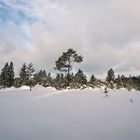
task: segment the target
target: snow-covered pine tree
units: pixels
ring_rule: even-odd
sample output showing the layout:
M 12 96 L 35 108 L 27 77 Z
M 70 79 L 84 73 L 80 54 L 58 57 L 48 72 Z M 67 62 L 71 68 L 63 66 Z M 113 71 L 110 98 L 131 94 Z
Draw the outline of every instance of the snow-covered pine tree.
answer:
M 35 73 L 34 76 L 34 80 L 36 85 L 39 84 L 37 85 L 41 85 L 41 80 L 39 74 L 40 73 L 43 71 L 41 69 L 40 71 Z
M 74 89 L 75 88 L 74 83 L 74 74 L 73 73 L 69 75 L 70 81 L 69 89 L 70 87 L 70 89 Z M 67 81 L 67 78 L 65 78 L 65 82 L 66 80 Z M 67 82 L 66 82 L 66 83 L 67 83 Z
M 45 84 L 46 82 L 46 86 L 50 86 L 53 87 L 54 81 L 53 76 L 52 78 L 50 71 L 47 75 L 46 80 Z
M 97 80 L 93 74 L 92 74 L 88 83 L 88 86 L 94 88 L 98 87 L 97 86 Z
M 121 80 L 123 89 L 124 88 L 126 88 L 126 77 L 123 75 L 121 75 Z
M 14 87 L 17 88 L 21 87 L 22 86 L 21 79 L 20 77 L 16 77 L 14 81 Z
M 137 91 L 138 90 L 140 89 L 140 76 L 132 76 L 133 85 L 133 89 L 134 87 Z
M 127 87 L 128 91 L 131 91 L 134 86 L 133 87 L 134 84 L 132 80 L 131 74 L 128 79 L 127 77 L 126 85 L 126 89 Z
M 14 70 L 13 62 L 10 62 L 9 69 L 9 73 L 8 71 L 9 75 L 9 87 L 10 87 L 14 86 L 14 82 L 15 78 L 14 80 L 15 75 Z
M 47 78 L 47 74 L 45 70 L 44 71 L 43 69 L 41 78 L 42 84 L 41 85 L 46 87 L 47 86 L 48 86 Z
M 112 68 L 108 70 L 106 80 L 108 88 L 109 88 L 113 89 L 114 87 L 115 81 L 115 77 L 114 70 Z
M 28 85 L 29 77 L 27 70 L 27 67 L 25 63 L 24 62 L 21 68 L 19 73 L 19 77 L 18 81 L 20 86 L 27 85 Z
M 75 88 L 85 88 L 87 85 L 87 77 L 86 76 L 80 68 L 75 75 L 74 78 L 74 82 Z
M 59 74 L 61 73 L 58 73 L 55 78 L 54 81 L 53 86 L 57 89 L 61 90 L 62 89 L 66 89 L 67 87 L 67 82 L 65 77 L 63 73 Z
M 29 65 L 28 63 L 27 72 L 28 80 L 28 84 L 30 87 L 30 92 L 32 90 L 32 86 L 36 85 L 35 84 L 34 80 L 33 79 L 33 75 L 35 71 L 34 67 L 33 69 L 33 64 L 31 62 Z
M 46 71 L 44 70 L 40 70 L 40 71 L 35 73 L 34 76 L 34 78 L 35 84 L 44 85 L 45 85 L 46 80 L 47 76 Z
M 122 84 L 121 78 L 119 74 L 115 81 L 116 85 L 116 89 L 118 89 L 122 88 L 123 85 Z
M 1 73 L 0 76 L 0 90 L 2 88 L 2 84 Z
M 6 63 L 3 69 L 2 68 L 1 77 L 1 85 L 4 89 L 5 88 L 10 86 L 9 81 L 9 65 L 6 61 Z

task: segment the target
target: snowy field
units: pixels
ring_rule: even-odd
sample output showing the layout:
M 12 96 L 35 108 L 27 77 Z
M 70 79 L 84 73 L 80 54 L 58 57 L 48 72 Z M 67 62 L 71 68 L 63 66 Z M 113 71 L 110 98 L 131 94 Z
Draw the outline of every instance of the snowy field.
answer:
M 103 90 L 96 90 L 88 89 L 76 91 L 72 90 L 70 91 L 66 90 L 60 91 L 56 91 L 55 89 L 47 88 L 34 88 L 32 92 L 25 88 L 15 89 L 0 90 L 0 140 L 140 140 L 140 92 L 133 91 L 129 92 L 125 90 L 115 90 L 109 91 L 109 96 L 105 97 Z

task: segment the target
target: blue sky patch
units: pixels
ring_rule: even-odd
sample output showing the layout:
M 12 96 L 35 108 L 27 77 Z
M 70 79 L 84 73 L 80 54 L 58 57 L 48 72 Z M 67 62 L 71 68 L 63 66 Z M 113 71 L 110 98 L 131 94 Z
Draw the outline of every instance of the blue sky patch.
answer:
M 6 5 L 4 3 L 0 2 L 0 19 L 5 22 L 10 21 L 11 21 L 18 25 L 22 23 L 22 22 L 26 22 L 30 24 L 31 24 L 37 19 L 30 17 L 26 16 L 23 12 L 19 10 L 17 11 L 12 9 Z

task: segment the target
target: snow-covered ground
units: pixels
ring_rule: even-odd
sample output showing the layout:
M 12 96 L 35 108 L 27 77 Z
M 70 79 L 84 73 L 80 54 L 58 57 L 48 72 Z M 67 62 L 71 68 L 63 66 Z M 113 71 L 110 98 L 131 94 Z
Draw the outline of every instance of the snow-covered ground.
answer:
M 140 140 L 140 92 L 133 91 L 129 92 L 125 90 L 115 90 L 109 91 L 109 96 L 105 97 L 103 90 L 94 90 L 90 89 L 80 90 L 68 90 L 58 91 L 54 89 L 50 88 L 44 88 L 36 87 L 30 92 L 28 87 L 24 87 L 21 89 L 13 89 L 0 90 L 0 140 Z

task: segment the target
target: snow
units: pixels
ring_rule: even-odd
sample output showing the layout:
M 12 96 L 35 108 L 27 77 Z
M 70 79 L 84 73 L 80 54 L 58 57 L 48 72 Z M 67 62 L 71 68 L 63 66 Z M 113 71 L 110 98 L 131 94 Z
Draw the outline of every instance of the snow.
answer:
M 66 90 L 58 91 L 52 88 L 45 88 L 37 86 L 30 92 L 28 87 L 22 87 L 18 89 L 11 88 L 11 89 L 0 90 L 0 139 L 3 140 L 140 140 L 140 93 L 137 91 L 133 91 L 129 92 L 125 89 L 117 90 L 109 90 L 108 97 L 105 97 L 103 90 L 96 89 L 96 90 L 91 89 L 79 90 Z

